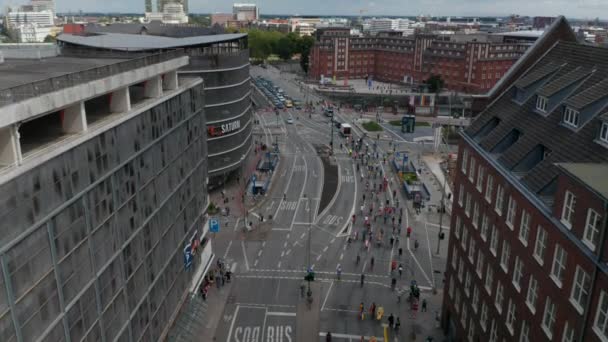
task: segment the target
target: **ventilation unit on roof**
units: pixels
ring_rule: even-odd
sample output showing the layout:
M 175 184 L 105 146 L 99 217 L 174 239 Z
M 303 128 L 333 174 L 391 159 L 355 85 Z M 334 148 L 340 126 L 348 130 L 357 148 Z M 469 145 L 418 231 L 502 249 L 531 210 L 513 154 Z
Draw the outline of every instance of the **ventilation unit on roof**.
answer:
M 503 153 L 510 147 L 518 141 L 521 136 L 521 132 L 517 129 L 513 129 L 498 143 L 490 150 L 490 153 L 499 155 Z

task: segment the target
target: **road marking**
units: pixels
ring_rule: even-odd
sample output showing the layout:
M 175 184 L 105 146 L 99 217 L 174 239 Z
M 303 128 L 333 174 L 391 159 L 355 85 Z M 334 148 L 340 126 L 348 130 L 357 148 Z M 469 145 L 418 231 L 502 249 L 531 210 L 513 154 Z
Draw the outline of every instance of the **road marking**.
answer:
M 281 253 L 281 258 L 284 257 L 285 252 L 283 250 Z
M 226 259 L 227 256 L 233 241 L 231 241 L 233 240 L 229 241 L 229 243 L 224 254 L 223 258 Z
M 345 253 L 341 253 L 340 258 L 338 259 L 343 260 L 344 254 Z
M 284 189 L 284 193 L 286 193 L 287 189 L 288 189 L 291 182 L 292 177 L 294 172 L 293 173 L 293 168 L 294 168 L 296 164 L 297 158 L 294 158 L 294 160 L 292 166 L 292 171 L 289 176 L 288 181 Z M 273 216 L 273 218 L 276 218 L 280 207 L 281 207 L 281 203 L 284 201 L 282 199 L 281 201 L 277 207 L 277 208 Z M 285 171 L 286 173 L 286 170 Z
M 281 231 L 291 231 L 291 229 L 289 228 L 272 228 L 272 230 Z
M 334 283 L 333 280 L 330 284 L 329 288 L 322 305 L 321 310 L 322 311 L 323 311 L 326 303 L 328 299 L 330 293 Z
M 319 254 L 316 259 L 316 261 L 319 261 L 321 258 L 322 254 Z
M 262 253 L 262 250 L 259 250 L 258 255 L 258 257 L 260 257 Z
M 260 260 L 256 259 L 254 263 L 254 267 L 257 267 L 258 261 Z
M 290 237 L 290 233 L 288 233 L 286 237 L 286 239 L 289 239 Z M 286 244 L 287 244 L 287 243 L 286 242 Z
M 234 227 L 234 231 L 236 231 L 239 223 L 241 219 L 242 218 L 238 218 L 236 222 Z
M 295 317 L 296 315 L 296 313 L 294 312 L 268 312 L 267 311 L 266 316 L 280 316 L 291 317 Z
M 233 315 L 232 321 L 229 330 L 229 334 L 227 340 L 228 341 L 232 340 L 231 339 L 234 326 L 238 312 L 240 307 L 241 306 L 237 305 L 235 311 Z
M 265 247 L 266 243 L 266 242 L 265 240 L 262 244 L 262 248 Z
M 432 258 L 430 241 L 429 239 L 427 226 L 426 222 L 425 222 L 426 240 L 427 238 L 428 251 L 430 264 L 430 268 L 432 280 L 432 286 L 434 287 L 436 286 L 435 281 L 433 274 L 434 274 L 433 267 L 433 262 Z
M 284 246 L 283 244 L 283 248 L 286 248 L 288 243 L 288 241 L 285 241 Z
M 286 256 L 290 254 L 291 250 L 292 249 L 288 249 L 285 254 Z
M 426 273 L 409 247 L 409 238 L 408 240 L 408 251 L 412 257 L 418 267 L 421 271 L 423 275 L 429 284 L 429 285 L 433 286 L 433 282 L 431 281 Z
M 279 260 L 278 265 L 278 266 L 276 267 L 281 268 L 281 260 L 280 262 Z
M 305 237 L 306 233 L 305 232 L 301 234 L 300 239 L 303 239 Z
M 342 334 L 340 333 L 330 333 L 333 338 L 347 339 L 350 341 L 358 341 L 361 339 L 361 335 Z M 357 312 L 359 311 L 353 310 L 344 310 L 334 309 L 337 311 Z M 319 336 L 321 337 L 325 337 L 327 333 L 325 332 L 319 332 Z M 381 342 L 385 341 L 384 340 L 383 338 L 376 338 L 376 341 Z M 372 339 L 370 337 L 365 336 L 364 340 L 368 341 Z
M 246 266 L 246 270 L 249 271 L 249 265 L 247 255 L 246 253 L 244 241 L 241 241 L 242 250 L 243 252 Z
M 323 251 L 323 253 L 327 251 L 328 250 L 328 246 L 325 246 L 323 249 L 322 253 Z
M 334 238 L 329 242 L 332 244 L 335 242 L 336 238 Z

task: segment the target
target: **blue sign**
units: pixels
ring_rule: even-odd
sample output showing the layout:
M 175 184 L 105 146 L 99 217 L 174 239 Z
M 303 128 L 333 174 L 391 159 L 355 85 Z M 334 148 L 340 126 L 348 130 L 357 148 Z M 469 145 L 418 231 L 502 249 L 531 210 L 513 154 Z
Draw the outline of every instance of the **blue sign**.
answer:
M 193 259 L 192 252 L 192 248 L 190 244 L 188 244 L 184 249 L 184 265 L 186 270 L 187 270 L 191 267 Z
M 216 218 L 210 218 L 209 221 L 209 228 L 210 232 L 217 233 L 219 232 L 220 228 L 220 223 L 218 219 Z

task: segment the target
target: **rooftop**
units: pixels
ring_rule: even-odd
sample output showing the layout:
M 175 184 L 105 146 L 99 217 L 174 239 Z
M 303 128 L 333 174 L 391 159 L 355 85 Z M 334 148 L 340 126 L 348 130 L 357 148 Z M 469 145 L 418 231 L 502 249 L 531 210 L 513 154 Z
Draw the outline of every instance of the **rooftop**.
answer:
M 111 58 L 78 58 L 57 56 L 49 58 L 37 59 L 6 59 L 4 63 L 0 64 L 0 90 L 4 90 L 10 88 L 72 73 L 86 70 L 125 61 L 125 59 Z
M 605 199 L 608 199 L 608 178 L 605 176 L 608 175 L 608 164 L 582 163 L 558 163 L 557 166 L 584 183 L 600 195 Z
M 83 35 L 62 34 L 57 37 L 58 41 L 91 47 L 116 50 L 137 51 L 183 48 L 183 47 L 205 45 L 227 41 L 236 40 L 247 36 L 247 33 L 209 35 L 177 38 L 173 37 L 135 34 L 115 33 L 97 33 L 93 34 Z
M 533 38 L 538 38 L 542 36 L 544 32 L 543 30 L 524 30 L 520 31 L 516 31 L 504 32 L 491 33 L 494 35 L 508 36 L 512 37 Z

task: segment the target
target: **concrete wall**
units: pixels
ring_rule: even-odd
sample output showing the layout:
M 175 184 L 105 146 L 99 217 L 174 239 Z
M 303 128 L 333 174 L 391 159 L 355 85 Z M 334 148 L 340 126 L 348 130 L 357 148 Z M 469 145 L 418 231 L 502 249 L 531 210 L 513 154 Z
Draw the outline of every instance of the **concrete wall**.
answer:
M 202 213 L 207 203 L 206 176 L 208 168 L 203 93 L 203 86 L 199 84 L 173 96 L 160 104 L 119 125 L 100 132 L 87 141 L 0 185 L 0 265 L 4 274 L 0 278 L 0 341 L 32 341 L 39 338 L 50 341 L 77 341 L 85 337 L 90 340 L 152 341 L 157 340 L 177 306 L 193 275 L 185 271 L 183 261 L 183 246 L 202 225 Z

